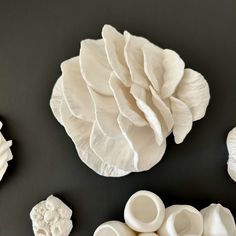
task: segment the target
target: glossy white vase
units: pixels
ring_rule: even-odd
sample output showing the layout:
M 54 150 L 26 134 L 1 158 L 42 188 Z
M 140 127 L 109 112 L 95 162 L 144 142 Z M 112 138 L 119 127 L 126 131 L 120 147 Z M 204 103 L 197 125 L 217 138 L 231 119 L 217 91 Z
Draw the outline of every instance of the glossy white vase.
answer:
M 146 233 L 157 231 L 158 229 L 161 225 L 164 219 L 165 215 L 165 207 L 161 199 L 155 194 L 151 192 L 147 191 L 138 191 L 130 197 L 125 207 L 124 215 L 125 221 L 128 226 L 134 230 L 138 232 Z
M 167 208 L 166 209 L 166 214 L 165 219 L 160 229 L 158 230 L 158 234 L 161 236 L 201 236 L 203 232 L 203 218 L 200 212 L 196 209 L 191 206 L 185 205 L 174 205 Z
M 204 224 L 204 229 L 203 236 L 236 236 L 236 228 L 234 218 L 231 213 L 229 209 L 226 208 L 219 204 L 212 204 L 209 206 L 200 211 L 203 216 Z
M 127 225 L 121 222 L 117 221 L 110 221 L 105 223 L 104 223 L 98 227 L 94 233 L 94 236 L 136 236 L 136 233 L 130 229 Z

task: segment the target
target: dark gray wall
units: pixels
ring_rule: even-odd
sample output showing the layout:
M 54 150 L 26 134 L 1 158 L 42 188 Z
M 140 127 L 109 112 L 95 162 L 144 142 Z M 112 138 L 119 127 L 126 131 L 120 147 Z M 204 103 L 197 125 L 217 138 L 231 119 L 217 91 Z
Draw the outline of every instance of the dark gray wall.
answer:
M 0 186 L 0 236 L 27 236 L 32 234 L 29 212 L 32 206 L 52 193 L 62 198 L 74 211 L 74 228 L 71 235 L 89 236 L 100 223 L 112 219 L 122 220 L 124 205 L 131 194 L 137 190 L 144 189 L 153 191 L 161 197 L 167 206 L 173 204 L 191 204 L 200 209 L 213 202 L 219 202 L 231 209 L 236 217 L 236 184 L 228 176 L 226 170 L 227 152 L 225 144 L 226 133 L 236 124 L 236 75 L 235 71 L 236 55 L 236 1 L 196 0 L 122 0 L 116 1 L 106 0 L 38 1 L 24 0 L 20 1 L 0 0 L 0 120 L 4 122 L 3 132 L 6 137 L 14 140 L 13 152 L 14 158 Z M 161 163 L 146 173 L 132 174 L 124 178 L 116 179 L 100 177 L 87 168 L 78 158 L 72 142 L 52 115 L 48 104 L 52 88 L 60 73 L 60 62 L 78 54 L 81 40 L 87 38 L 99 38 L 102 26 L 106 23 L 110 23 L 122 31 L 126 29 L 135 34 L 144 36 L 161 47 L 174 49 L 182 56 L 187 66 L 201 72 L 209 83 L 212 97 L 206 118 L 195 123 L 192 131 L 182 145 L 175 145 L 172 137 L 168 138 L 168 145 L 166 153 Z

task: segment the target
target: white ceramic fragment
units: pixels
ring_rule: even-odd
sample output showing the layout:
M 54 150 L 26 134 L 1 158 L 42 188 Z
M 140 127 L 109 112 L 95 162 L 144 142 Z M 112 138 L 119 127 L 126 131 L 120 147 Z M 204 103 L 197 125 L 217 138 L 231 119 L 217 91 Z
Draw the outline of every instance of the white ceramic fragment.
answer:
M 125 221 L 128 226 L 134 230 L 138 232 L 142 232 L 145 233 L 157 231 L 161 225 L 164 219 L 165 215 L 165 207 L 161 199 L 155 194 L 151 192 L 147 191 L 138 191 L 130 197 L 125 207 L 124 214 Z
M 236 128 L 233 128 L 228 134 L 227 139 L 226 141 L 229 155 L 228 162 L 227 161 L 228 169 L 227 167 L 228 173 L 232 179 L 236 182 Z
M 32 221 L 33 228 L 34 234 L 36 236 L 68 236 L 70 233 L 73 227 L 71 219 L 70 219 L 72 215 L 72 210 L 67 206 L 59 199 L 51 195 L 52 196 L 48 197 L 45 201 L 42 201 L 35 206 L 33 208 L 30 213 L 30 217 Z
M 3 176 L 5 173 L 7 169 L 8 165 L 8 161 L 12 160 L 13 156 L 11 151 L 10 148 L 12 145 L 12 141 L 6 141 L 1 132 L 0 133 L 0 181 L 2 180 Z M 0 121 L 0 132 L 3 125 Z
M 160 161 L 164 154 L 166 146 L 166 138 L 173 132 L 176 143 L 182 143 L 192 127 L 192 122 L 202 118 L 205 114 L 210 97 L 208 84 L 202 75 L 190 69 L 184 69 L 185 64 L 177 53 L 169 49 L 163 49 L 153 44 L 145 38 L 133 35 L 126 31 L 122 34 L 110 25 L 105 25 L 102 30 L 102 39 L 95 40 L 89 39 L 81 41 L 80 55 L 61 63 L 62 74 L 54 86 L 50 102 L 51 109 L 57 120 L 62 124 L 74 143 L 81 160 L 100 175 L 116 177 L 123 176 L 131 172 L 148 170 Z
M 139 233 L 138 236 L 159 236 L 155 233 Z
M 118 221 L 111 221 L 104 223 L 97 228 L 93 235 L 94 236 L 136 236 L 136 233 L 133 231 L 123 223 Z
M 219 204 L 211 204 L 211 205 L 201 210 L 201 213 L 203 216 L 204 225 L 203 236 L 235 236 L 236 234 L 236 227 L 234 219 L 229 209 L 226 208 Z
M 167 208 L 166 209 L 166 213 L 164 221 L 162 225 L 158 231 L 158 234 L 161 236 L 201 236 L 203 232 L 203 218 L 201 214 L 198 210 L 191 206 L 187 205 L 174 205 Z

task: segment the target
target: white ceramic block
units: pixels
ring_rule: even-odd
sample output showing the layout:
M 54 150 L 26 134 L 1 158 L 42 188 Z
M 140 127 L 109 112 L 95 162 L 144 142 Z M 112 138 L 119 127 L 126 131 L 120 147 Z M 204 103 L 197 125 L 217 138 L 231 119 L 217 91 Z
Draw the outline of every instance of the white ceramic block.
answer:
M 33 208 L 30 213 L 30 217 L 32 221 L 33 229 L 35 236 L 68 236 L 70 233 L 73 227 L 71 219 L 70 219 L 72 215 L 72 210 L 67 206 L 59 199 L 51 195 L 52 196 L 48 197 L 45 201 L 42 201 L 35 206 Z
M 136 233 L 133 231 L 125 224 L 121 222 L 117 221 L 110 221 L 105 223 L 104 223 L 98 227 L 94 233 L 94 236 L 136 236 Z
M 204 229 L 203 236 L 236 236 L 236 228 L 234 219 L 229 209 L 226 208 L 219 204 L 212 204 L 200 211 L 203 216 L 204 224 Z
M 144 232 L 142 233 L 148 232 L 146 233 L 157 231 L 161 225 L 164 219 L 165 215 L 165 207 L 161 199 L 155 194 L 151 192 L 147 191 L 138 191 L 130 197 L 125 207 L 124 214 L 125 221 L 128 226 L 134 230 L 138 232 Z
M 166 209 L 166 213 L 164 221 L 162 225 L 158 231 L 159 236 L 201 236 L 203 232 L 203 218 L 201 214 L 198 210 L 191 206 L 185 205 L 174 205 L 167 208 Z
M 205 114 L 209 102 L 210 96 L 208 84 L 201 74 L 191 69 L 185 69 L 185 63 L 176 52 L 169 49 L 163 49 L 153 44 L 145 38 L 133 35 L 126 31 L 122 34 L 110 25 L 105 25 L 102 30 L 102 38 L 97 40 L 88 39 L 81 41 L 80 55 L 61 63 L 62 74 L 54 86 L 50 102 L 51 108 L 56 119 L 62 124 L 74 143 L 81 160 L 100 175 L 116 177 L 127 175 L 131 172 L 145 171 L 151 168 L 161 160 L 166 150 L 166 137 L 173 133 L 176 143 L 182 143 L 192 128 L 192 122 L 201 119 Z
M 8 161 L 12 160 L 13 156 L 11 151 L 10 148 L 12 144 L 12 141 L 6 141 L 1 132 L 0 131 L 0 180 L 0 182 L 7 169 L 8 165 Z M 0 124 L 0 130 L 1 131 L 2 125 L 1 121 Z

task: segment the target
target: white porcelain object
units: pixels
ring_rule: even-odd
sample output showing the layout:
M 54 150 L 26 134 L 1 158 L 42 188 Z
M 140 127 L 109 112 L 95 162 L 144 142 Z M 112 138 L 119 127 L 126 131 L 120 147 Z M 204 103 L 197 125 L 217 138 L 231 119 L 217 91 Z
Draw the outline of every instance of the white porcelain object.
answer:
M 166 213 L 164 222 L 159 230 L 158 229 L 158 234 L 161 236 L 201 236 L 203 232 L 203 218 L 200 212 L 196 209 L 191 206 L 187 205 L 174 205 L 167 208 L 166 209 Z
M 136 233 L 130 229 L 127 225 L 121 222 L 117 221 L 110 221 L 105 223 L 104 223 L 98 227 L 94 233 L 94 236 L 136 236 Z
M 165 215 L 165 207 L 161 199 L 155 194 L 151 192 L 142 190 L 144 191 L 139 191 L 132 195 L 128 201 L 125 207 L 124 214 L 125 221 L 128 226 L 134 230 L 138 232 L 148 233 L 151 232 L 157 231 L 161 225 L 164 219 Z
M 6 141 L 1 132 L 0 131 L 0 180 L 0 182 L 7 169 L 8 165 L 8 161 L 12 160 L 13 156 L 11 151 L 10 148 L 12 144 L 12 141 Z M 0 124 L 0 130 L 1 131 L 2 125 L 1 121 Z
M 236 236 L 236 228 L 234 218 L 229 209 L 226 208 L 219 204 L 212 204 L 200 211 L 203 216 L 204 225 L 204 229 L 203 236 Z
M 235 127 L 228 133 L 227 140 L 226 140 L 229 156 L 227 164 L 228 168 L 227 167 L 228 173 L 233 180 L 236 181 L 236 127 Z
M 57 120 L 61 123 L 72 140 L 82 161 L 100 175 L 117 177 L 126 175 L 132 172 L 144 171 L 150 169 L 160 161 L 165 153 L 167 136 L 173 132 L 176 144 L 183 142 L 186 136 L 191 131 L 193 121 L 201 119 L 205 114 L 210 98 L 208 83 L 201 74 L 191 69 L 185 69 L 185 64 L 177 53 L 168 49 L 163 49 L 153 44 L 144 38 L 132 35 L 126 31 L 122 34 L 110 25 L 105 25 L 102 30 L 102 39 L 95 40 L 87 39 L 81 42 L 80 55 L 61 64 L 62 74 L 55 85 L 50 102 L 51 109 Z
M 42 201 L 35 206 L 33 208 L 30 213 L 30 217 L 32 221 L 33 228 L 34 234 L 36 236 L 68 236 L 70 233 L 73 227 L 71 219 L 70 219 L 72 215 L 72 210 L 67 206 L 59 199 L 51 195 L 44 201 Z
M 139 234 L 137 235 L 139 236 L 159 236 L 155 233 L 141 233 Z

